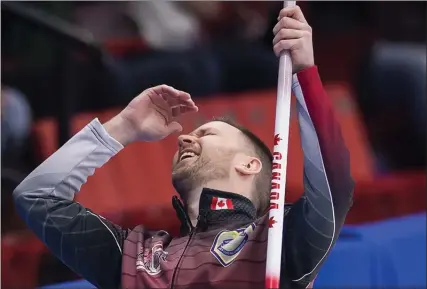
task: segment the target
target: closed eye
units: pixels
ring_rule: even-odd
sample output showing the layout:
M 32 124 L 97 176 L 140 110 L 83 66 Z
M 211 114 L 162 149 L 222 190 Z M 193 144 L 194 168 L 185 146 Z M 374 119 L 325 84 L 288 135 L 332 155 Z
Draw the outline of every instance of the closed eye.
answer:
M 218 134 L 214 131 L 210 130 L 205 129 L 207 130 L 199 130 L 196 134 L 199 138 L 202 137 L 208 136 L 211 135 L 216 135 Z

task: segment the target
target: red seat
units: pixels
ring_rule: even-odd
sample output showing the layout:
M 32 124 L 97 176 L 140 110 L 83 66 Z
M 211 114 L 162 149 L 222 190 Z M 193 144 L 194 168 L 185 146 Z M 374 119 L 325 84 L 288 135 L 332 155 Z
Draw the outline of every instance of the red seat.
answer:
M 426 206 L 427 177 L 424 171 L 413 171 L 411 172 L 397 173 L 377 178 L 373 181 L 362 181 L 357 183 L 355 190 L 354 204 L 347 217 L 346 223 L 351 224 L 357 224 L 381 220 L 394 217 L 398 217 L 420 212 L 425 212 Z
M 140 53 L 149 50 L 149 48 L 145 42 L 139 37 L 132 37 L 128 38 L 116 38 L 105 41 L 103 45 L 108 52 L 112 55 L 118 57 L 123 56 L 134 53 Z
M 38 273 L 40 261 L 40 257 L 46 252 L 46 248 L 32 233 L 24 233 L 20 234 L 16 233 L 8 233 L 10 234 L 3 235 L 1 241 L 1 287 L 5 289 L 33 289 L 37 286 L 38 278 Z

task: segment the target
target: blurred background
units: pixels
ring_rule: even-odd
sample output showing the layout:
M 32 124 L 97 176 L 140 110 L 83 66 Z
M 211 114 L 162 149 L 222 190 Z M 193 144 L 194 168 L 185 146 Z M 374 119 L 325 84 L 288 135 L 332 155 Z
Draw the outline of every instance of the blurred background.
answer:
M 1 2 L 1 249 L 2 289 L 23 289 L 80 279 L 58 261 L 26 227 L 16 214 L 11 196 L 13 190 L 25 176 L 93 118 L 106 121 L 126 105 L 137 94 L 148 87 L 164 83 L 189 92 L 199 105 L 200 113 L 183 121 L 185 130 L 189 131 L 214 116 L 231 116 L 252 130 L 272 147 L 278 62 L 272 51 L 272 30 L 283 2 L 163 2 L 88 2 Z M 340 239 L 317 279 L 314 287 L 400 287 L 425 288 L 426 254 L 425 250 L 426 162 L 426 2 L 316 2 L 298 2 L 313 30 L 315 59 L 329 96 L 333 101 L 351 157 L 352 174 L 356 182 L 355 201 Z M 94 174 L 77 197 L 77 201 L 126 228 L 142 223 L 153 229 L 165 229 L 177 234 L 178 224 L 170 199 L 174 192 L 170 180 L 171 159 L 176 147 L 176 138 L 170 137 L 160 143 L 134 143 Z M 302 193 L 302 161 L 297 120 L 293 113 L 291 123 L 287 189 L 287 202 L 295 201 Z M 86 283 L 78 288 L 91 288 Z

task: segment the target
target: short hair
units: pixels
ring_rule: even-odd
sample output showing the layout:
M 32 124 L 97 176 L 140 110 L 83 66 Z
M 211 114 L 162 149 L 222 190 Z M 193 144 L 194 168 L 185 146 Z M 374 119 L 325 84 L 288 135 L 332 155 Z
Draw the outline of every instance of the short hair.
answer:
M 273 155 L 267 145 L 257 136 L 251 131 L 247 128 L 239 124 L 230 118 L 224 117 L 216 117 L 211 121 L 218 121 L 226 123 L 238 129 L 249 141 L 253 150 L 253 151 L 260 160 L 262 164 L 262 169 L 259 175 L 255 179 L 255 184 L 254 193 L 256 197 L 255 202 L 255 206 L 257 210 L 257 214 L 259 217 L 265 214 L 269 207 L 271 186 L 272 170 Z

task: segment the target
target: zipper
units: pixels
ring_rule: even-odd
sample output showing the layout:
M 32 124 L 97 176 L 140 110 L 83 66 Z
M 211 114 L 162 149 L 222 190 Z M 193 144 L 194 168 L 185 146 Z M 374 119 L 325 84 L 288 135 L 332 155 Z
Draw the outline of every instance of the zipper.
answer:
M 173 289 L 176 281 L 178 268 L 179 268 L 183 260 L 184 255 L 187 249 L 188 248 L 193 236 L 197 233 L 197 229 L 201 228 L 202 230 L 206 227 L 207 223 L 207 219 L 205 215 L 206 214 L 200 214 L 197 219 L 198 221 L 196 225 L 196 227 L 192 227 L 191 232 L 190 230 L 189 238 L 179 259 L 176 268 L 175 268 L 172 276 L 172 280 L 171 284 L 170 289 Z
M 174 287 L 176 277 L 178 269 L 180 266 L 183 259 L 185 253 L 190 243 L 193 236 L 195 235 L 196 231 L 197 230 L 193 229 L 192 230 L 190 233 L 189 238 L 186 244 L 182 254 L 181 255 L 175 268 L 173 273 L 172 280 L 170 288 L 173 289 Z

